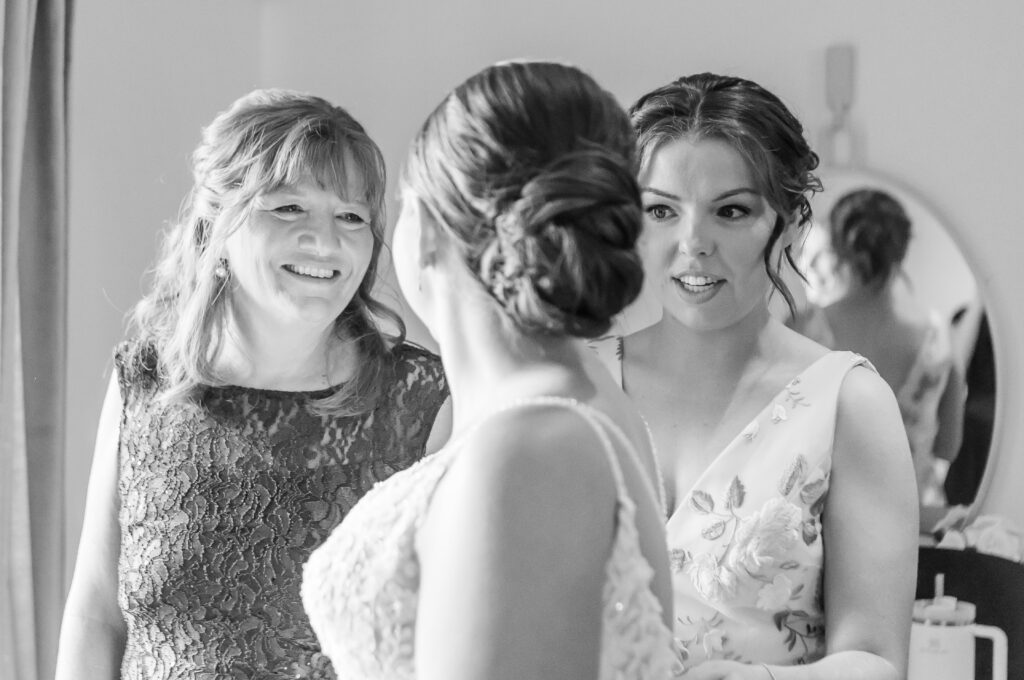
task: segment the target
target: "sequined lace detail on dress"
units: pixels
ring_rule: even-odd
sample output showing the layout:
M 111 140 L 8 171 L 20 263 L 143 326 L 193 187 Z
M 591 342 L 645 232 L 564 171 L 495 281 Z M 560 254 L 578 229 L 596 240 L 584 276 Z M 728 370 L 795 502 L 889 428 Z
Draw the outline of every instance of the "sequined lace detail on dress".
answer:
M 434 490 L 462 448 L 458 438 L 439 453 L 420 462 L 371 490 L 306 565 L 302 591 L 311 622 L 340 676 L 352 680 L 411 680 L 415 678 L 414 645 L 420 570 L 414 543 Z M 653 572 L 642 553 L 635 521 L 635 505 L 629 497 L 608 432 L 613 432 L 634 459 L 638 456 L 626 438 L 606 416 L 591 408 L 567 399 L 547 397 L 520 401 L 498 410 L 534 405 L 566 407 L 581 415 L 598 433 L 611 463 L 618 494 L 616 533 L 606 568 L 607 579 L 603 591 L 603 619 L 600 680 L 665 679 L 678 669 L 672 649 L 672 634 L 662 621 L 662 607 L 650 587 Z
M 154 352 L 127 343 L 118 348 L 116 363 L 125 404 L 121 424 L 119 488 L 121 537 L 119 600 L 128 627 L 121 677 L 127 680 L 186 678 L 190 680 L 309 678 L 333 679 L 335 674 L 310 627 L 300 601 L 301 566 L 371 486 L 420 459 L 436 413 L 448 393 L 438 357 L 405 344 L 392 352 L 393 380 L 372 412 L 352 417 L 317 416 L 305 408 L 308 401 L 330 392 L 282 392 L 235 387 L 209 388 L 199 406 L 164 405 L 154 400 L 157 389 Z

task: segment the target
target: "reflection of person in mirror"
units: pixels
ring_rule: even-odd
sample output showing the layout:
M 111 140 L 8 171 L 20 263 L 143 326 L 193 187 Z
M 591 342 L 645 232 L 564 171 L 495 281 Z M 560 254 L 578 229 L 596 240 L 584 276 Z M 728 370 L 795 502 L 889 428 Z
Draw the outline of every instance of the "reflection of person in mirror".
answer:
M 379 149 L 347 112 L 319 98 L 289 91 L 261 90 L 239 99 L 208 126 L 193 157 L 194 185 L 180 222 L 168 234 L 151 291 L 135 309 L 136 337 L 116 348 L 114 373 L 102 412 L 78 556 L 61 632 L 57 677 L 103 679 L 335 677 L 301 606 L 299 588 L 302 562 L 374 483 L 411 464 L 440 443 L 427 441 L 448 392 L 438 357 L 403 341 L 400 320 L 394 335 L 382 331 L 376 319 L 389 312 L 371 297 L 383 234 L 384 165 Z M 444 440 L 447 430 L 440 425 L 433 436 Z
M 406 169 L 402 212 L 395 229 L 394 258 L 403 293 L 439 344 L 455 403 L 452 442 L 415 469 L 394 476 L 363 500 L 307 563 L 302 591 L 310 619 L 340 676 L 366 679 L 652 679 L 672 676 L 671 589 L 655 462 L 641 417 L 582 340 L 607 332 L 615 315 L 638 295 L 644 272 L 635 246 L 642 227 L 634 138 L 625 113 L 613 97 L 576 68 L 555 63 L 507 62 L 476 73 L 450 93 L 427 120 L 414 141 Z
M 648 274 L 660 290 L 665 314 L 657 324 L 622 338 L 616 347 L 599 349 L 650 425 L 670 499 L 667 530 L 674 585 L 675 634 L 687 655 L 688 679 L 895 678 L 905 675 L 918 539 L 917 505 L 910 456 L 893 392 L 865 359 L 851 352 L 833 352 L 786 327 L 768 309 L 772 290 L 792 300 L 779 271 L 790 244 L 810 218 L 809 196 L 820 184 L 813 173 L 819 160 L 805 141 L 801 124 L 777 97 L 751 81 L 703 73 L 679 79 L 640 98 L 631 111 L 641 150 L 640 180 L 645 214 L 644 254 Z
M 816 224 L 810 231 L 800 260 L 808 281 L 807 296 L 813 306 L 798 316 L 798 330 L 832 348 L 852 350 L 868 358 L 894 389 L 909 440 L 915 466 L 921 503 L 926 506 L 945 506 L 943 483 L 950 462 L 956 457 L 961 441 L 966 386 L 951 342 L 951 321 L 915 302 L 910 284 L 901 268 L 911 237 L 912 224 L 900 203 L 890 195 L 877 189 L 859 189 L 842 196 L 834 205 L 825 224 Z

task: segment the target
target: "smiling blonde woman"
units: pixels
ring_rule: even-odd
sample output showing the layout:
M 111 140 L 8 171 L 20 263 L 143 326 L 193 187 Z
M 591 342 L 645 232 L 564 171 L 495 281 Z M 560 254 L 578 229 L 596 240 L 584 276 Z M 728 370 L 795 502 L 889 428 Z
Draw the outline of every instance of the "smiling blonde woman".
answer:
M 115 368 L 101 418 L 79 553 L 61 634 L 57 678 L 157 679 L 187 677 L 335 677 L 300 604 L 299 581 L 303 562 L 373 484 L 419 459 L 435 444 L 427 439 L 448 392 L 438 357 L 404 342 L 402 323 L 371 297 L 383 235 L 384 168 L 379 149 L 347 111 L 315 96 L 280 90 L 260 90 L 239 99 L 208 126 L 193 158 L 194 184 L 181 221 L 168 233 L 151 292 L 135 309 L 135 338 L 117 347 Z M 398 333 L 388 336 L 376 323 L 379 316 L 394 318 Z M 447 433 L 442 420 L 432 435 L 442 441 Z

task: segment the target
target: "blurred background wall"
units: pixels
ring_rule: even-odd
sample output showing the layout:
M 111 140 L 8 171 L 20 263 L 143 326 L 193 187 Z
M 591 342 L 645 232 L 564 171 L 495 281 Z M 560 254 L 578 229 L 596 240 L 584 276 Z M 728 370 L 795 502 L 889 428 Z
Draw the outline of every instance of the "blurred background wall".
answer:
M 1019 27 L 1024 26 L 1024 3 L 996 0 L 974 5 L 946 0 L 859 1 L 795 0 L 755 3 L 738 0 L 638 0 L 631 3 L 584 0 L 496 2 L 489 0 L 350 2 L 335 0 L 179 0 L 175 2 L 97 0 L 76 5 L 72 59 L 70 252 L 66 563 L 68 579 L 76 553 L 96 422 L 110 372 L 112 347 L 123 335 L 125 314 L 143 291 L 145 273 L 156 254 L 159 232 L 175 215 L 190 184 L 188 159 L 204 124 L 237 97 L 255 87 L 274 86 L 313 91 L 351 110 L 383 148 L 392 178 L 397 176 L 408 139 L 445 92 L 472 72 L 496 60 L 524 57 L 566 60 L 584 68 L 627 105 L 640 94 L 681 74 L 709 70 L 749 77 L 779 94 L 803 121 L 813 143 L 829 121 L 824 92 L 826 46 L 839 42 L 854 44 L 858 57 L 852 118 L 865 164 L 911 185 L 948 223 L 974 270 L 991 316 L 1000 376 L 998 405 L 1004 417 L 995 438 L 996 474 L 983 510 L 1005 514 L 1024 526 L 1024 497 L 1014 490 L 1024 479 L 1024 420 L 1014 415 L 1023 411 L 1024 316 L 1016 311 L 1024 288 L 1024 239 L 1017 202 L 1024 188 L 1024 138 L 1016 124 L 1024 103 Z

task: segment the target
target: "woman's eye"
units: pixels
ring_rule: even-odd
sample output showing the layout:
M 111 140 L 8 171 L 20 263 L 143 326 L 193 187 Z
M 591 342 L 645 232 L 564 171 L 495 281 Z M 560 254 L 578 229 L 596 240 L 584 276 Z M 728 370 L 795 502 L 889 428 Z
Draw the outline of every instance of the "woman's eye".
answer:
M 655 204 L 657 205 L 652 205 L 645 208 L 645 213 L 652 218 L 659 221 L 668 219 L 674 215 L 673 211 L 669 207 L 662 204 Z
M 719 208 L 717 211 L 718 216 L 726 219 L 733 220 L 743 219 L 751 214 L 750 210 L 744 206 L 738 205 L 727 205 Z
M 292 215 L 301 213 L 303 211 L 302 207 L 295 204 L 288 204 L 274 208 L 274 212 L 278 214 L 285 215 Z
M 357 213 L 351 212 L 346 212 L 337 215 L 337 219 L 347 224 L 352 228 L 358 228 L 364 226 L 368 226 L 368 221 L 364 217 Z

